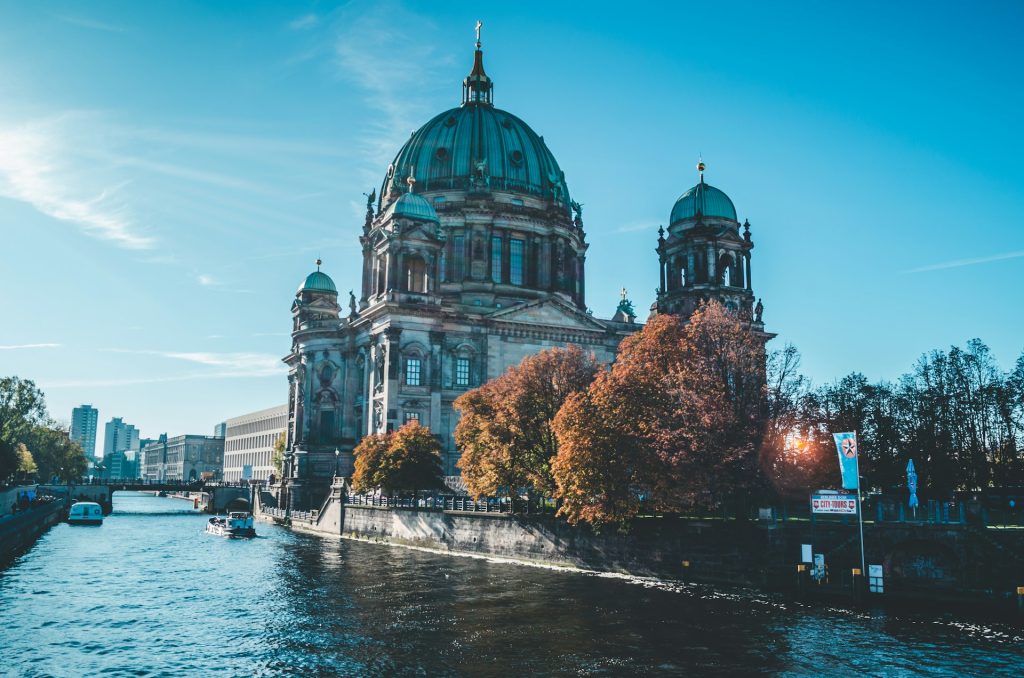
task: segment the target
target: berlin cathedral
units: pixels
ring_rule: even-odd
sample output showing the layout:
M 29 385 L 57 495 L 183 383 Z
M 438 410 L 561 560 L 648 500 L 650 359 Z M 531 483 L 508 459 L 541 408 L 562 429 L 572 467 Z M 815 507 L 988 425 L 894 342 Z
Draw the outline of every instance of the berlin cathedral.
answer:
M 353 449 L 364 435 L 391 431 L 414 419 L 429 427 L 441 443 L 443 471 L 454 488 L 459 484 L 453 400 L 541 350 L 575 344 L 609 364 L 622 339 L 641 328 L 631 303 L 624 296 L 612 318 L 597 318 L 587 309 L 585 263 L 588 246 L 580 205 L 572 199 L 564 174 L 542 138 L 521 119 L 493 105 L 494 83 L 485 72 L 478 32 L 472 70 L 463 82 L 461 104 L 434 117 L 411 135 L 388 167 L 379 191 L 370 194 L 361 233 L 362 271 L 358 294 L 350 290 L 345 310 L 335 282 L 318 266 L 300 285 L 292 305 L 292 351 L 283 359 L 289 367 L 289 421 L 283 480 L 292 506 L 318 506 L 334 476 L 350 477 L 353 469 Z M 755 303 L 751 280 L 751 239 L 749 222 L 739 223 L 733 201 L 722 191 L 704 183 L 701 163 L 699 183 L 683 193 L 672 207 L 668 228 L 658 231 L 659 292 L 650 312 L 689 316 L 702 300 L 715 299 L 750 318 L 754 330 L 764 334 L 760 302 Z

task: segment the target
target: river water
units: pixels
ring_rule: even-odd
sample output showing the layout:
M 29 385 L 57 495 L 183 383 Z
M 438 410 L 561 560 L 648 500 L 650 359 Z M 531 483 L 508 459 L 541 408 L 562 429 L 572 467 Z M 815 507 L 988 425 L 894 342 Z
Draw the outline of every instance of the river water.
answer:
M 228 540 L 204 534 L 205 518 L 184 501 L 120 492 L 114 496 L 114 513 L 99 527 L 55 526 L 30 550 L 0 572 L 0 676 L 164 675 L 168 676 L 491 675 L 913 675 L 1024 675 L 1024 629 L 1010 625 L 980 624 L 949 617 L 865 613 L 785 604 L 754 592 L 547 569 L 297 534 L 261 523 L 255 540 Z

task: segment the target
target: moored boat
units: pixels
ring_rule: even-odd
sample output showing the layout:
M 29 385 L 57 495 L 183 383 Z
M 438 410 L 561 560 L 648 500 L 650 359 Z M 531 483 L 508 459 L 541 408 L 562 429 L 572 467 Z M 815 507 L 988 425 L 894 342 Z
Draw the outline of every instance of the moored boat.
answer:
M 103 513 L 102 508 L 98 503 L 92 502 L 77 502 L 70 507 L 68 519 L 68 523 L 72 525 L 101 525 L 103 521 Z
M 216 517 L 210 518 L 206 527 L 206 532 L 218 536 L 248 538 L 255 537 L 254 518 L 250 513 L 242 512 L 231 512 L 225 517 Z

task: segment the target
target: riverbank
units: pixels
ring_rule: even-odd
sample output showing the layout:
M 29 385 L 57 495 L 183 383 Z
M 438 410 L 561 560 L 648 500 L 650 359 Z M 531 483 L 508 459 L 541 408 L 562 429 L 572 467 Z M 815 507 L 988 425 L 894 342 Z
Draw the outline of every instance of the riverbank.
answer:
M 2 566 L 35 543 L 38 538 L 55 524 L 63 519 L 65 508 L 63 501 L 53 500 L 12 515 L 6 515 L 0 518 L 0 566 Z
M 496 558 L 528 564 L 714 584 L 751 587 L 781 593 L 796 599 L 853 604 L 862 603 L 904 605 L 939 604 L 943 609 L 980 608 L 999 615 L 1015 615 L 1021 602 L 1016 588 L 1024 585 L 1024 531 L 991 530 L 967 525 L 938 525 L 918 523 L 870 524 L 865 526 L 866 562 L 881 567 L 882 577 L 869 583 L 854 572 L 860 569 L 860 546 L 851 525 L 824 523 L 649 518 L 634 520 L 625 532 L 610 528 L 598 531 L 586 526 L 572 526 L 552 516 L 470 512 L 427 508 L 397 508 L 345 504 L 338 485 L 318 512 L 288 512 L 263 507 L 257 499 L 256 517 L 301 531 L 338 538 L 416 548 L 447 554 Z M 826 558 L 823 576 L 816 577 L 804 559 L 805 548 Z

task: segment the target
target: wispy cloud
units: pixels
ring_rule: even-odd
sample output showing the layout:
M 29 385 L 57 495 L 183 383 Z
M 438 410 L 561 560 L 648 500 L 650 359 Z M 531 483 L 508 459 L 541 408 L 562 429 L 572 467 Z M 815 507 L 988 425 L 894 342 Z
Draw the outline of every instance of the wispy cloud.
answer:
M 395 151 L 424 120 L 427 112 L 426 83 L 438 81 L 434 69 L 451 61 L 451 55 L 437 50 L 438 41 L 430 38 L 435 26 L 428 17 L 415 14 L 394 2 L 356 2 L 339 14 L 334 51 L 342 76 L 364 90 L 366 104 L 379 113 L 369 133 L 364 136 L 364 152 L 372 166 L 373 178 L 390 161 Z M 395 59 L 396 50 L 400 50 L 403 58 Z
M 29 343 L 31 344 L 1 345 L 0 346 L 0 350 L 14 350 L 29 349 L 52 348 L 58 348 L 62 345 L 58 343 Z
M 288 26 L 293 30 L 303 30 L 312 28 L 319 24 L 319 20 L 318 15 L 311 13 L 298 17 L 289 23 Z
M 907 273 L 917 273 L 940 270 L 983 264 L 993 262 L 1024 257 L 1024 250 L 1015 251 L 982 257 L 970 258 L 955 260 L 929 265 L 908 270 Z
M 657 229 L 658 223 L 654 221 L 647 222 L 639 222 L 627 224 L 616 228 L 614 232 L 619 233 L 625 233 L 645 231 L 652 231 Z
M 68 15 L 61 15 L 53 14 L 52 16 L 58 20 L 63 22 L 85 28 L 112 33 L 127 33 L 131 30 L 127 27 L 101 21 L 88 17 Z
M 220 376 L 247 376 L 254 377 L 279 375 L 287 371 L 279 356 L 274 354 L 249 352 L 179 352 L 148 350 L 120 349 L 105 349 L 109 352 L 153 356 L 192 363 L 219 369 L 209 374 Z
M 38 211 L 58 220 L 76 224 L 88 235 L 131 249 L 148 249 L 155 245 L 154 239 L 144 234 L 134 221 L 121 194 L 127 182 L 111 182 L 104 185 L 84 166 L 76 166 L 68 160 L 72 153 L 67 136 L 68 116 L 61 116 L 10 127 L 0 127 L 0 196 L 28 203 Z
M 213 276 L 206 274 L 198 274 L 197 277 L 197 281 L 200 285 L 205 286 L 215 286 L 220 284 Z

